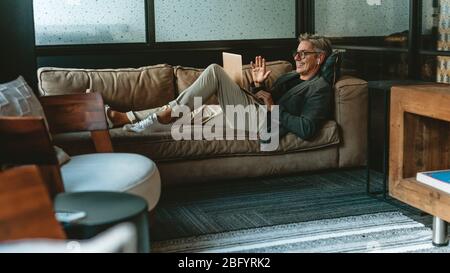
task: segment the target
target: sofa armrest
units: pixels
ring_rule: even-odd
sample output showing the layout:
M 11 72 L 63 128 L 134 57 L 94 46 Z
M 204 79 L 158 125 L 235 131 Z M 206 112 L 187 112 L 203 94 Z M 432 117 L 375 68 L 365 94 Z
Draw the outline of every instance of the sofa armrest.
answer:
M 63 95 L 41 97 L 40 101 L 43 107 L 49 125 L 49 129 L 52 134 L 56 134 L 72 132 L 77 132 L 90 131 L 92 139 L 96 148 L 97 152 L 107 153 L 113 151 L 112 145 L 107 124 L 102 96 L 98 93 L 83 94 Z
M 350 76 L 344 76 L 335 84 L 335 118 L 340 127 L 341 132 L 341 143 L 339 149 L 339 167 L 354 167 L 366 165 L 367 157 L 368 101 L 368 86 L 366 81 Z

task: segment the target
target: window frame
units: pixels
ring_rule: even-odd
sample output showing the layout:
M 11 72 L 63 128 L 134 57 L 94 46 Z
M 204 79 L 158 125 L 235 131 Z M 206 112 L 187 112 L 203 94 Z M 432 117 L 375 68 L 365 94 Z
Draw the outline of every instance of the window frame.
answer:
M 146 14 L 147 42 L 143 43 L 125 44 L 126 43 L 114 44 L 65 45 L 45 46 L 35 46 L 37 57 L 86 54 L 87 55 L 99 54 L 134 53 L 165 53 L 189 51 L 221 51 L 232 50 L 238 48 L 242 50 L 258 48 L 267 49 L 285 47 L 289 47 L 297 42 L 297 38 L 289 39 L 238 40 L 208 41 L 180 42 L 156 42 L 155 37 L 154 0 L 145 0 Z M 373 52 L 398 53 L 404 53 L 408 54 L 408 73 L 410 79 L 420 79 L 420 60 L 424 55 L 441 56 L 450 56 L 450 51 L 426 50 L 422 48 L 422 18 L 423 14 L 422 7 L 423 0 L 410 0 L 410 13 L 408 41 L 408 46 L 405 48 L 398 48 L 383 46 L 361 46 L 349 43 L 347 44 L 335 45 L 335 48 L 347 50 Z M 306 32 L 311 33 L 315 33 L 315 19 L 314 0 L 295 0 L 296 6 L 296 36 Z
M 153 2 L 153 0 L 144 0 L 145 15 L 144 19 L 145 23 L 145 42 L 133 43 L 100 43 L 78 44 L 71 44 L 49 45 L 37 45 L 35 40 L 35 48 L 38 53 L 42 49 L 47 49 L 45 48 L 57 50 L 61 48 L 73 48 L 94 47 L 92 48 L 104 46 L 108 47 L 124 45 L 122 46 L 132 46 L 132 47 L 136 46 L 145 45 L 149 43 L 149 41 L 154 34 L 152 34 L 152 30 L 155 28 L 151 26 L 154 24 L 150 18 L 149 14 L 151 9 L 152 9 L 151 5 Z M 33 32 L 35 36 L 36 34 L 35 24 L 34 17 L 34 0 L 31 0 L 32 4 L 33 24 Z
M 408 53 L 408 73 L 410 79 L 420 79 L 420 61 L 423 55 L 446 56 L 450 56 L 450 51 L 426 50 L 422 49 L 422 22 L 423 10 L 422 8 L 423 0 L 410 0 L 409 28 L 408 43 L 408 48 L 396 48 L 384 46 L 380 47 L 370 46 L 361 46 L 349 44 L 337 45 L 333 47 L 340 49 L 361 51 L 374 52 L 381 52 L 392 53 L 390 52 L 404 53 Z M 311 3 L 309 8 L 314 9 L 314 0 L 305 0 Z M 311 21 L 315 23 L 314 12 L 312 12 L 312 17 L 309 17 Z
M 125 51 L 132 53 L 147 52 L 163 52 L 193 50 L 228 50 L 237 47 L 245 49 L 254 47 L 267 48 L 274 48 L 289 45 L 298 38 L 274 39 L 240 40 L 204 41 L 195 41 L 191 42 L 187 41 L 177 42 L 156 42 L 155 10 L 154 0 L 144 0 L 146 9 L 145 13 L 146 19 L 146 43 L 114 43 L 92 44 L 51 45 L 35 45 L 37 56 L 52 56 L 63 55 L 114 53 L 114 52 Z M 295 0 L 296 9 L 295 20 L 296 20 L 295 33 L 296 38 L 301 33 L 306 32 L 305 24 L 309 21 L 306 15 L 308 9 L 303 0 Z
M 423 38 L 422 31 L 423 27 L 422 23 L 423 13 L 422 6 L 423 0 L 420 0 L 420 4 L 418 8 L 419 12 L 419 15 L 417 19 L 418 29 L 416 35 L 418 35 L 417 58 L 418 60 L 422 60 L 427 57 L 434 56 L 436 57 L 441 56 L 446 57 L 450 57 L 450 50 L 438 50 L 436 49 L 432 50 L 428 49 L 424 49 L 423 42 Z M 420 71 L 418 71 L 416 76 L 419 80 L 421 76 Z M 417 69 L 420 69 L 419 65 Z

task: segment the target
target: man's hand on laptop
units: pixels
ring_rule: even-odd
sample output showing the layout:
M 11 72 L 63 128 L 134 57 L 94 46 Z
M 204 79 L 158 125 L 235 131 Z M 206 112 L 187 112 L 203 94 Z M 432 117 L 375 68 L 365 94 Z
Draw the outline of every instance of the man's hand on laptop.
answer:
M 272 111 L 272 107 L 274 104 L 274 102 L 272 96 L 269 92 L 263 91 L 258 91 L 260 92 L 256 93 L 256 97 L 262 100 L 267 107 L 268 111 Z
M 271 71 L 266 71 L 266 63 L 265 59 L 260 56 L 255 57 L 255 62 L 251 62 L 252 71 L 252 75 L 253 81 L 256 87 L 260 86 L 259 85 L 264 83 L 271 73 Z

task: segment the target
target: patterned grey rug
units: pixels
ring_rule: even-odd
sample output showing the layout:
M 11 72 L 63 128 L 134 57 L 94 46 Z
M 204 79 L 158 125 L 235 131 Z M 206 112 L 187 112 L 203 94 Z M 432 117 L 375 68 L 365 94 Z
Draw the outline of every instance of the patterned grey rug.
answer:
M 151 227 L 151 240 L 152 250 L 156 252 L 290 252 L 368 252 L 375 250 L 402 252 L 406 251 L 443 252 L 448 250 L 432 248 L 430 242 L 432 217 L 412 211 L 405 205 L 395 205 L 371 197 L 366 194 L 366 173 L 364 169 L 334 171 L 283 177 L 241 179 L 237 181 L 212 181 L 208 184 L 179 186 L 163 189 L 161 199 L 157 207 L 155 220 Z M 381 185 L 381 176 L 376 173 L 372 174 L 374 190 Z
M 163 188 L 161 198 L 157 207 L 155 221 L 151 229 L 151 241 L 160 241 L 246 229 L 302 222 L 392 211 L 398 211 L 397 207 L 370 197 L 366 193 L 366 173 L 364 169 L 355 170 L 339 171 L 283 177 L 241 179 L 237 181 L 212 181 L 206 184 L 196 185 L 184 185 L 168 188 Z M 382 178 L 374 172 L 372 181 L 380 183 Z
M 379 213 L 314 221 L 249 229 L 197 236 L 179 239 L 157 242 L 152 245 L 153 252 L 169 253 L 173 252 L 190 253 L 331 253 L 335 252 L 342 253 L 365 253 L 369 252 L 384 253 L 421 252 L 450 252 L 450 248 L 436 248 L 431 243 L 432 231 L 420 223 L 398 212 Z

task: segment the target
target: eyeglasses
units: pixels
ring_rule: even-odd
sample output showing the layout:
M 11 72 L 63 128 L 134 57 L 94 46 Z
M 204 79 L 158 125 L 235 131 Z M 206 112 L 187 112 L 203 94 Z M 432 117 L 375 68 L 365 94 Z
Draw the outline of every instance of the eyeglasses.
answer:
M 322 52 L 310 51 L 298 51 L 294 50 L 292 53 L 292 55 L 295 59 L 297 56 L 297 55 L 301 57 L 301 59 L 307 58 L 305 57 L 311 54 L 318 54 Z

